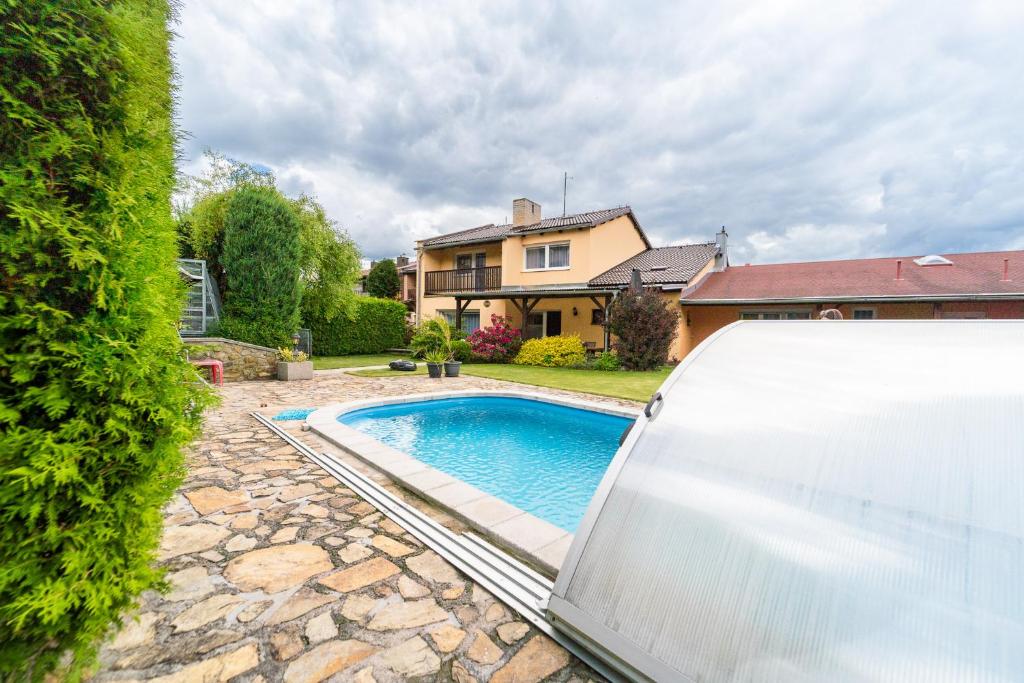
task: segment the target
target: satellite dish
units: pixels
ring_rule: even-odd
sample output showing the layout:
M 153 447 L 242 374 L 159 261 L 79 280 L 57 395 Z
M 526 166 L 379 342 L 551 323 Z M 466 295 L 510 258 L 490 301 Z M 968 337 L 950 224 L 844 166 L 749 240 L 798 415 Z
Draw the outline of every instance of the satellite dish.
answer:
M 843 320 L 843 316 L 841 312 L 837 309 L 827 309 L 823 311 L 819 314 L 819 320 Z

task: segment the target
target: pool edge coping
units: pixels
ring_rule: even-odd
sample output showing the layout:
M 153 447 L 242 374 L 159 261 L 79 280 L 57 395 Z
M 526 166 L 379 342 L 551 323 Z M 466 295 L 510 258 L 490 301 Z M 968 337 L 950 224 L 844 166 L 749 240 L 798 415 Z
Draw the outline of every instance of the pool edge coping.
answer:
M 466 389 L 381 397 L 331 404 L 318 409 L 306 418 L 305 423 L 316 434 L 382 472 L 397 483 L 427 500 L 550 577 L 557 574 L 573 540 L 573 534 L 561 528 L 373 438 L 338 421 L 341 415 L 361 409 L 450 398 L 492 397 L 525 399 L 634 419 L 640 414 L 640 410 L 538 392 L 503 390 L 472 390 Z

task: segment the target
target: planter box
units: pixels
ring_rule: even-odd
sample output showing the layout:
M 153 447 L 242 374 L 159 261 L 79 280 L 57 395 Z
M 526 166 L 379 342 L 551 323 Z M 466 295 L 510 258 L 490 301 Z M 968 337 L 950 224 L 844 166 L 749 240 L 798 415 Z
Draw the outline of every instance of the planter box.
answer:
M 312 361 L 296 362 L 287 362 L 279 361 L 277 364 L 277 378 L 283 381 L 306 380 L 313 379 L 313 365 Z

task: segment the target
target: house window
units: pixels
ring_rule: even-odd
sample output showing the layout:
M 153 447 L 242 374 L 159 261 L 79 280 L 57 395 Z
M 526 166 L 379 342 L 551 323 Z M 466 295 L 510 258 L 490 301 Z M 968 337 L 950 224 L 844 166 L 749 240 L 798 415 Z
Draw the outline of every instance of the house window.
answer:
M 870 308 L 854 308 L 853 311 L 853 320 L 870 320 L 875 318 L 875 310 Z
M 592 309 L 591 324 L 594 325 L 603 325 L 605 322 L 605 310 L 596 308 Z
M 480 328 L 480 315 L 479 311 L 465 310 L 462 315 L 462 330 L 468 334 L 473 332 Z M 455 311 L 449 310 L 440 310 L 438 312 L 453 329 L 455 327 L 456 317 Z
M 764 311 L 760 312 L 740 312 L 740 320 L 791 320 L 810 319 L 811 316 L 810 311 Z
M 455 266 L 457 270 L 469 270 L 474 268 L 483 268 L 486 264 L 486 253 L 465 253 L 456 255 L 456 259 Z
M 528 339 L 539 338 L 549 336 L 556 336 L 561 334 L 561 311 L 544 311 L 530 313 L 527 319 L 524 331 L 524 337 Z
M 569 257 L 569 243 L 547 244 L 524 248 L 524 270 L 541 270 L 568 269 L 570 264 Z

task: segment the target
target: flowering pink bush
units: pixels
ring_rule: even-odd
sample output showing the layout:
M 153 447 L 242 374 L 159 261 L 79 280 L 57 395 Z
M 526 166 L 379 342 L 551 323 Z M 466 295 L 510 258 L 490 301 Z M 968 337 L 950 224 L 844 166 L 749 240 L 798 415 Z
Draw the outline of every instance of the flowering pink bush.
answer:
M 478 329 L 468 336 L 467 340 L 471 346 L 473 358 L 478 360 L 490 362 L 509 362 L 517 353 L 522 343 L 521 330 L 511 325 L 511 318 L 491 314 L 491 326 Z

